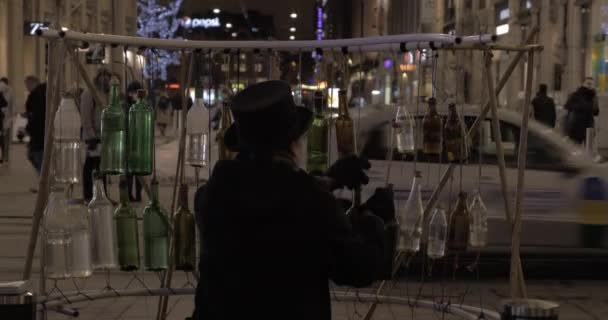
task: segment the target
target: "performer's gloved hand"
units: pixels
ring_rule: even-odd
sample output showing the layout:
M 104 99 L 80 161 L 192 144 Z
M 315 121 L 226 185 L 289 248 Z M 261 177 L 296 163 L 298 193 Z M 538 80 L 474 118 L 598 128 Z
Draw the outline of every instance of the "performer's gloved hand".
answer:
M 394 221 L 395 217 L 394 194 L 392 188 L 377 188 L 374 193 L 362 206 L 362 210 L 368 210 L 375 215 L 379 217 L 386 223 Z
M 355 154 L 341 159 L 335 162 L 327 171 L 326 175 L 332 179 L 332 189 L 337 189 L 345 187 L 352 189 L 358 186 L 367 184 L 369 182 L 369 178 L 364 171 L 371 168 L 370 162 L 366 159 L 357 157 Z
M 101 142 L 100 139 L 95 138 L 93 139 L 89 139 L 85 141 L 86 145 L 87 145 L 87 149 L 90 151 L 92 151 L 96 150 L 97 147 L 100 142 Z

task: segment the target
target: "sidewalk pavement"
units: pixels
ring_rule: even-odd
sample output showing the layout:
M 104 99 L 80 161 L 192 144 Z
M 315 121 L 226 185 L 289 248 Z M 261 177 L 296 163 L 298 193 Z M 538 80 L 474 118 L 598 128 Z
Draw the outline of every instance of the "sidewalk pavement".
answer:
M 37 196 L 28 190 L 37 184 L 37 176 L 25 156 L 25 145 L 13 145 L 12 160 L 8 167 L 0 167 L 0 281 L 13 281 L 21 278 L 31 223 L 31 217 Z M 412 302 L 419 296 L 422 300 L 446 300 L 450 297 L 451 305 L 466 304 L 491 310 L 499 310 L 503 299 L 509 298 L 508 279 L 475 280 L 473 276 L 462 268 L 457 279 L 453 280 L 435 268 L 434 281 L 421 284 L 415 280 L 420 278 L 420 274 L 402 278 L 391 291 L 392 295 L 407 298 Z M 528 281 L 528 297 L 557 301 L 561 304 L 560 319 L 581 320 L 608 319 L 608 281 L 562 281 L 558 280 Z M 77 303 L 70 306 L 80 311 L 80 319 L 90 320 L 121 319 L 155 319 L 158 297 L 123 297 Z M 163 177 L 160 190 L 161 202 L 169 208 L 172 189 L 172 175 L 175 170 L 177 143 L 168 143 L 158 147 L 159 176 Z M 449 314 L 444 318 L 439 311 L 417 309 L 394 304 L 378 306 L 374 319 L 462 319 Z M 333 319 L 359 319 L 369 305 L 359 302 L 333 301 Z M 64 291 L 75 291 L 76 285 L 83 290 L 99 290 L 107 286 L 105 275 L 97 273 L 88 279 L 75 281 L 61 281 L 56 285 Z M 193 311 L 193 296 L 178 296 L 170 299 L 168 320 L 182 320 Z M 115 288 L 124 288 L 134 275 L 117 271 L 110 274 L 110 285 Z M 147 272 L 137 272 L 138 276 L 151 288 L 159 286 L 158 275 Z M 34 262 L 33 289 L 38 293 L 39 263 L 37 250 Z M 177 273 L 174 278 L 174 287 L 179 288 L 188 285 L 188 279 L 184 273 Z M 117 200 L 117 184 L 115 180 L 110 187 L 110 196 Z M 49 311 L 48 319 L 69 319 L 69 317 Z M 148 200 L 145 196 L 142 203 L 136 205 L 139 213 Z M 129 288 L 142 288 L 141 283 L 133 282 Z M 47 290 L 51 290 L 54 284 L 47 280 Z M 346 288 L 335 288 L 340 291 L 354 290 Z M 76 187 L 76 196 L 80 195 L 80 188 Z M 191 197 L 195 190 L 193 185 L 190 189 Z M 372 288 L 360 291 L 372 293 Z M 288 294 L 288 292 L 279 292 L 276 294 Z

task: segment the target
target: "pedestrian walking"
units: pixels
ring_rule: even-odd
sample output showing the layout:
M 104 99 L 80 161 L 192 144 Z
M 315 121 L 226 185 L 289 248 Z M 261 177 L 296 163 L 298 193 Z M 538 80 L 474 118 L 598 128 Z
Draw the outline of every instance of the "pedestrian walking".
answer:
M 566 133 L 573 141 L 579 144 L 583 144 L 585 142 L 586 134 L 586 128 L 594 128 L 594 116 L 599 115 L 599 110 L 594 81 L 592 77 L 586 77 L 581 87 L 571 94 L 564 107 L 568 112 L 565 125 Z
M 132 175 L 127 173 L 127 186 L 130 202 L 141 202 L 142 187 L 141 182 Z M 127 92 L 126 99 L 124 104 L 125 114 L 129 115 L 129 110 L 132 105 L 137 101 L 137 91 L 144 88 L 139 81 L 133 81 L 128 84 L 127 88 Z M 128 116 L 126 125 L 127 131 L 130 130 L 129 125 Z M 135 195 L 133 195 L 133 186 L 135 183 Z
M 158 126 L 161 136 L 165 137 L 166 132 L 166 128 L 171 124 L 172 118 L 172 113 L 171 103 L 166 92 L 167 91 L 161 91 L 157 104 L 156 108 L 155 119 L 156 125 Z
M 87 147 L 85 162 L 83 166 L 83 175 L 82 179 L 83 187 L 83 197 L 87 202 L 91 200 L 93 191 L 93 171 L 99 170 L 101 153 L 101 115 L 102 109 L 106 106 L 100 106 L 94 99 L 92 94 L 88 88 L 83 91 L 80 97 L 80 108 L 82 123 L 82 137 Z M 105 96 L 107 101 L 110 89 L 110 82 L 112 78 L 112 73 L 106 68 L 102 66 L 97 72 L 93 82 L 97 90 L 98 94 Z
M 25 79 L 26 88 L 30 91 L 25 104 L 27 122 L 26 131 L 29 136 L 29 140 L 27 154 L 28 159 L 32 164 L 37 173 L 40 174 L 44 149 L 45 126 L 46 106 L 46 83 L 40 83 L 36 77 L 30 76 Z M 31 191 L 36 192 L 36 188 L 32 188 Z
M 534 117 L 536 120 L 548 126 L 554 129 L 556 121 L 556 111 L 555 104 L 553 99 L 547 95 L 547 84 L 540 84 L 538 91 L 532 102 Z
M 392 201 L 378 192 L 364 206 L 363 213 L 349 220 L 339 202 L 332 194 L 332 190 L 345 186 L 353 188 L 369 181 L 363 170 L 370 164 L 355 156 L 344 158 L 333 165 L 324 177 L 313 177 L 297 167 L 298 158 L 302 157 L 303 138 L 312 121 L 312 111 L 295 105 L 289 84 L 282 81 L 268 81 L 252 85 L 237 94 L 231 102 L 231 108 L 235 121 L 225 135 L 226 146 L 239 154 L 235 160 L 219 161 L 215 166 L 208 183 L 197 191 L 195 197 L 195 211 L 201 236 L 200 263 L 200 279 L 196 294 L 196 319 L 215 320 L 230 320 L 246 318 L 269 319 L 284 319 L 286 314 L 291 319 L 331 319 L 331 310 L 328 278 L 338 285 L 367 286 L 375 279 L 383 253 L 382 231 L 384 227 L 380 208 L 393 207 Z M 319 179 L 333 182 L 323 185 Z
M 0 94 L 5 103 L 3 108 L 0 101 L 0 151 L 1 155 L 0 160 L 0 164 L 4 163 L 8 163 L 9 159 L 13 117 L 14 109 L 14 93 L 12 88 L 10 87 L 8 78 L 2 77 L 0 80 Z

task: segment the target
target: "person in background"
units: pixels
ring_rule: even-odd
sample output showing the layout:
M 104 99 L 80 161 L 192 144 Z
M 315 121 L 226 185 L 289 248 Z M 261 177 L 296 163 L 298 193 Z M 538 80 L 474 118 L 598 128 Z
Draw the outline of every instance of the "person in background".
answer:
M 139 179 L 136 179 L 133 175 L 127 174 L 127 182 L 129 198 L 131 202 L 141 202 L 142 186 Z M 126 99 L 124 104 L 125 114 L 128 115 L 130 108 L 137 100 L 137 91 L 144 88 L 139 81 L 133 81 L 128 84 L 127 88 L 127 92 Z M 133 196 L 133 184 L 135 184 L 135 196 Z M 127 115 L 127 132 L 129 129 L 128 116 Z
M 236 160 L 218 161 L 207 183 L 196 191 L 194 206 L 201 237 L 199 268 L 201 277 L 196 291 L 194 319 L 202 320 L 271 319 L 283 319 L 287 313 L 292 320 L 306 319 L 325 320 L 332 318 L 328 278 L 339 285 L 366 286 L 376 279 L 384 254 L 383 219 L 384 208 L 393 208 L 392 198 L 383 196 L 378 190 L 363 206 L 357 216 L 347 216 L 332 191 L 343 187 L 354 188 L 370 181 L 363 169 L 369 169 L 370 163 L 355 156 L 347 156 L 332 165 L 325 176 L 315 178 L 297 167 L 298 159 L 304 156 L 302 149 L 303 139 L 312 121 L 312 112 L 305 108 L 296 106 L 288 83 L 281 81 L 267 81 L 252 85 L 239 93 L 231 101 L 231 109 L 236 122 L 226 131 L 225 141 L 228 148 L 239 153 Z M 298 288 L 287 294 L 278 294 L 290 288 Z
M 538 91 L 532 102 L 534 118 L 538 121 L 552 128 L 556 127 L 555 126 L 556 120 L 556 111 L 555 104 L 553 99 L 547 95 L 547 84 L 540 84 Z
M 591 77 L 586 77 L 581 87 L 580 87 L 573 93 L 569 97 L 564 107 L 568 112 L 566 119 L 566 134 L 575 142 L 579 144 L 585 143 L 586 135 L 586 128 L 594 128 L 594 116 L 599 115 L 599 108 L 594 83 L 594 79 Z
M 28 159 L 32 164 L 37 173 L 40 174 L 44 148 L 45 126 L 46 104 L 46 83 L 40 83 L 36 77 L 32 76 L 28 76 L 25 80 L 25 85 L 29 93 L 25 105 L 25 109 L 27 121 L 26 131 L 30 139 L 28 144 L 27 153 Z M 31 188 L 31 192 L 37 192 L 36 188 Z
M 155 118 L 156 125 L 158 126 L 161 136 L 161 137 L 165 137 L 166 129 L 169 124 L 171 124 L 172 116 L 171 111 L 172 113 L 171 102 L 169 98 L 166 91 L 162 90 L 160 93 L 156 107 Z
M 174 90 L 171 99 L 171 105 L 173 108 L 173 115 L 174 121 L 173 119 L 174 129 L 177 135 L 179 135 L 183 127 L 182 118 L 182 95 L 180 90 Z M 185 112 L 187 112 L 191 108 L 193 104 L 193 100 L 188 95 L 186 105 L 187 108 Z
M 93 180 L 93 171 L 99 170 L 101 151 L 101 111 L 105 106 L 97 104 L 88 88 L 83 91 L 80 97 L 80 109 L 82 124 L 82 137 L 87 147 L 82 179 L 83 189 L 83 197 L 87 202 L 91 200 L 92 196 Z M 98 94 L 102 95 L 103 100 L 105 96 L 105 102 L 108 102 L 110 87 L 110 82 L 112 78 L 112 73 L 106 68 L 102 66 L 97 72 L 93 82 L 97 90 Z
M 9 151 L 11 139 L 11 133 L 14 105 L 14 96 L 13 91 L 9 84 L 8 78 L 2 77 L 0 81 L 0 151 L 1 155 L 0 160 L 0 164 L 4 164 L 8 163 L 9 157 Z

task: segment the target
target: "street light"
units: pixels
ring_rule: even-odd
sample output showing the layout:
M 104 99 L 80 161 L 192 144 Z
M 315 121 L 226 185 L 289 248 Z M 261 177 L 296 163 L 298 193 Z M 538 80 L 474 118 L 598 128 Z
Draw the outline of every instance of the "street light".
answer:
M 230 23 L 226 23 L 225 27 L 226 25 L 226 29 L 227 27 L 229 29 L 233 27 L 234 26 Z
M 298 16 L 299 15 L 295 12 L 292 12 L 290 15 L 290 16 L 292 19 L 296 19 Z
M 291 40 L 295 40 L 295 36 L 293 35 L 292 35 L 288 38 Z
M 218 8 L 214 8 L 213 11 L 214 14 L 218 14 L 222 11 Z
M 290 30 L 290 32 L 296 32 L 296 28 L 295 27 L 291 27 Z
M 237 33 L 235 32 L 234 32 L 230 35 L 234 38 L 238 37 L 237 36 Z

